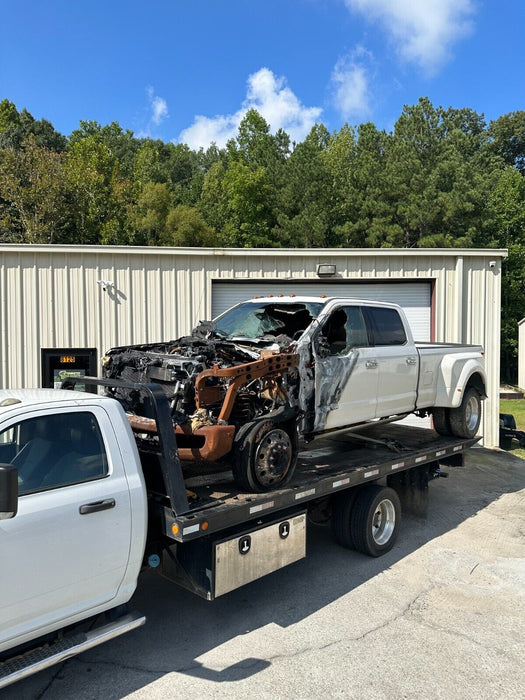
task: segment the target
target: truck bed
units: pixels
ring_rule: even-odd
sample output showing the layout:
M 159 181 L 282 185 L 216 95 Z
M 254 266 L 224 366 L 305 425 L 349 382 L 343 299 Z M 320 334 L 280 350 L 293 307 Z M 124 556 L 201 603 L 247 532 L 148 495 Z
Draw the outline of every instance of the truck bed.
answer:
M 282 489 L 260 494 L 242 493 L 236 488 L 229 470 L 186 478 L 186 487 L 190 492 L 190 511 L 175 517 L 165 511 L 166 535 L 179 542 L 186 542 L 236 525 L 254 520 L 328 496 L 338 491 L 430 463 L 446 463 L 477 442 L 478 438 L 468 440 L 461 438 L 441 436 L 431 429 L 389 424 L 363 430 L 363 437 L 389 442 L 389 446 L 363 441 L 347 435 L 341 435 L 324 438 L 300 451 L 295 474 L 289 485 Z

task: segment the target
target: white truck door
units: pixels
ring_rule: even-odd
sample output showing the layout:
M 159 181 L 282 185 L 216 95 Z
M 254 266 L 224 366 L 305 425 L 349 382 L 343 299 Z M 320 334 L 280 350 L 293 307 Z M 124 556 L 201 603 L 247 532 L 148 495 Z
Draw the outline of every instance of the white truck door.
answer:
M 399 312 L 395 308 L 366 306 L 364 312 L 372 332 L 376 360 L 378 365 L 378 397 L 376 415 L 379 418 L 413 411 L 415 407 L 419 365 L 419 356 L 413 341 L 407 333 Z
M 130 546 L 130 497 L 116 438 L 108 416 L 101 407 L 94 406 L 77 410 L 36 412 L 0 432 L 0 443 L 12 442 L 16 455 L 11 461 L 19 470 L 19 509 L 14 519 L 0 521 L 0 549 L 2 560 L 2 575 L 0 579 L 0 627 L 3 639 L 15 639 L 92 608 L 114 598 L 126 572 Z
M 370 346 L 368 335 L 362 311 L 359 306 L 346 305 L 337 307 L 327 318 L 314 341 L 315 352 L 316 414 L 315 430 L 330 429 L 374 419 L 376 412 L 377 391 L 379 372 L 375 357 L 376 349 Z

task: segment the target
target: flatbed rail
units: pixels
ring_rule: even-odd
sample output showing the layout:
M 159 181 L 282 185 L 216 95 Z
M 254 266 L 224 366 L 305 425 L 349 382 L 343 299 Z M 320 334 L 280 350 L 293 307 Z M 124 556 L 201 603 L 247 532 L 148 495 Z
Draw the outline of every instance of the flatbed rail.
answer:
M 370 446 L 344 436 L 323 439 L 324 447 L 300 451 L 294 478 L 286 488 L 265 493 L 253 494 L 242 493 L 236 489 L 229 472 L 186 479 L 186 486 L 197 496 L 190 504 L 190 512 L 174 517 L 165 509 L 166 535 L 179 542 L 185 542 L 235 526 L 299 506 L 349 488 L 361 485 L 426 465 L 456 463 L 465 450 L 478 442 L 479 438 L 469 439 L 441 436 L 428 428 L 415 428 L 399 425 L 381 427 L 381 437 L 396 441 L 398 451 L 393 451 L 384 446 Z M 366 435 L 374 435 L 373 430 L 368 430 Z

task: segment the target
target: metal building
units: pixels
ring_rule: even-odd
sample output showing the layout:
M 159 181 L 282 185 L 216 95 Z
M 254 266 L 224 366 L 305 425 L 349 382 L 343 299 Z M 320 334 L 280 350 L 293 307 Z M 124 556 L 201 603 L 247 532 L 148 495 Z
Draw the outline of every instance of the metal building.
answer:
M 75 352 L 89 349 L 98 363 L 105 350 L 111 346 L 171 339 L 190 332 L 198 320 L 208 319 L 242 299 L 261 294 L 296 293 L 338 295 L 394 301 L 404 306 L 416 339 L 483 344 L 486 350 L 489 399 L 485 402 L 484 441 L 487 446 L 498 445 L 501 261 L 506 255 L 506 250 L 464 249 L 227 249 L 32 245 L 1 245 L 0 250 L 0 388 L 41 386 L 53 366 L 53 351 L 65 366 L 76 358 Z

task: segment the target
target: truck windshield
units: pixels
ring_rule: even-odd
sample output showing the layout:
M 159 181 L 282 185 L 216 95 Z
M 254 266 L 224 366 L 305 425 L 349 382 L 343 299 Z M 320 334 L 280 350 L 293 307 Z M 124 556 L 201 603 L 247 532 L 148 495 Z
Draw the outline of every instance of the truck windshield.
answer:
M 323 306 L 322 302 L 279 303 L 278 301 L 257 303 L 249 302 L 242 303 L 215 319 L 217 331 L 225 337 L 263 338 L 261 337 L 285 335 L 292 339 L 300 337 L 313 320 L 317 317 Z

